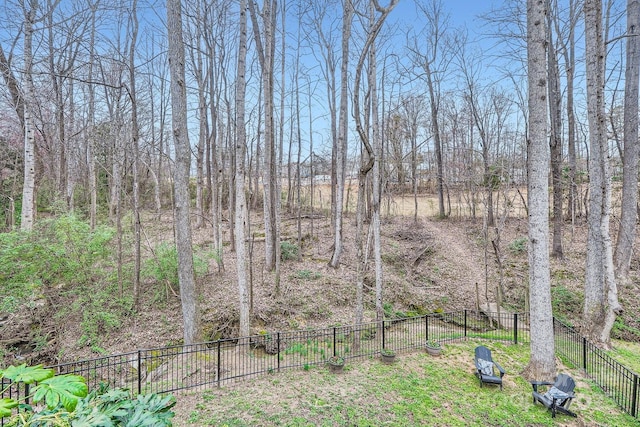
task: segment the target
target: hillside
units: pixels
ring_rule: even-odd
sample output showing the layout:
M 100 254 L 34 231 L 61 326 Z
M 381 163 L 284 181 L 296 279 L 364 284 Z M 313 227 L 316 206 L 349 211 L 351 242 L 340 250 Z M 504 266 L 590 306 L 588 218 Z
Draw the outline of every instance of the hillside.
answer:
M 91 357 L 104 353 L 114 353 L 179 343 L 182 337 L 180 309 L 177 288 L 149 273 L 149 266 L 162 264 L 161 242 L 172 242 L 171 214 L 167 211 L 160 222 L 148 215 L 143 222 L 145 262 L 142 299 L 137 313 L 131 305 L 128 284 L 106 286 L 99 280 L 91 278 L 81 286 L 62 283 L 49 283 L 21 309 L 3 313 L 0 319 L 0 343 L 6 364 L 20 361 L 54 363 Z M 415 223 L 411 217 L 394 216 L 383 219 L 384 302 L 387 316 L 400 316 L 475 307 L 477 302 L 495 301 L 501 275 L 493 244 L 484 245 L 482 220 L 456 219 L 438 220 L 424 216 Z M 273 273 L 264 270 L 260 254 L 263 244 L 257 236 L 254 240 L 252 269 L 253 289 L 254 332 L 299 329 L 310 327 L 352 323 L 355 296 L 354 219 L 348 216 L 345 222 L 346 248 L 340 267 L 335 270 L 327 266 L 332 246 L 330 219 L 320 216 L 303 218 L 301 261 L 291 254 L 282 264 L 280 292 L 276 292 Z M 234 257 L 226 245 L 222 269 L 211 255 L 211 239 L 208 229 L 194 230 L 194 245 L 199 256 L 208 266 L 199 277 L 204 339 L 237 336 L 237 319 Z M 582 223 L 565 229 L 565 261 L 553 260 L 551 272 L 555 315 L 574 323 L 580 320 L 586 232 Z M 524 219 L 510 218 L 501 225 L 500 239 L 492 229 L 490 236 L 495 241 L 502 267 L 503 306 L 518 311 L 525 310 L 527 273 L 526 236 L 527 225 Z M 632 283 L 618 290 L 626 311 L 615 331 L 617 337 L 639 339 L 640 321 L 636 315 L 639 304 L 637 272 L 639 263 L 634 260 Z M 297 228 L 295 216 L 283 220 L 282 235 L 287 247 L 295 249 Z M 374 317 L 374 284 L 372 272 L 366 281 L 365 302 L 367 320 Z M 254 230 L 260 230 L 260 218 L 256 217 L 251 224 Z

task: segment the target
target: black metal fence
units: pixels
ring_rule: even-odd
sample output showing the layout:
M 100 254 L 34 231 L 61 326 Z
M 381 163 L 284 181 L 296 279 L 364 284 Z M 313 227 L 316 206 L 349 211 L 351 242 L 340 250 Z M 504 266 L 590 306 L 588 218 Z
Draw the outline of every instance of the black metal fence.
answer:
M 572 328 L 554 318 L 554 332 L 556 353 L 584 371 L 585 375 L 590 378 L 612 399 L 627 413 L 636 418 L 640 416 L 639 412 L 640 400 L 640 380 L 639 375 L 615 360 L 601 349 L 591 343 Z
M 465 310 L 456 312 L 433 314 L 416 317 L 367 323 L 355 326 L 337 326 L 319 329 L 269 333 L 233 339 L 223 339 L 211 342 L 148 349 L 51 366 L 59 374 L 71 373 L 84 376 L 91 391 L 102 383 L 129 389 L 133 395 L 144 393 L 163 393 L 200 387 L 209 387 L 288 369 L 298 369 L 325 364 L 329 357 L 338 355 L 348 360 L 375 356 L 384 348 L 400 352 L 423 348 L 428 340 L 450 342 L 472 338 L 500 341 L 529 342 L 529 322 L 527 314 L 494 313 L 488 315 L 477 311 Z M 583 366 L 575 361 L 589 361 L 589 373 L 628 413 L 638 417 L 638 376 L 617 363 L 588 343 L 580 347 L 581 338 L 570 328 L 556 321 L 556 345 L 559 353 L 578 366 Z M 0 396 L 17 398 L 28 395 L 28 389 L 15 385 L 5 390 Z M 607 357 L 606 363 L 595 361 L 602 356 Z M 10 384 L 1 381 L 2 391 Z

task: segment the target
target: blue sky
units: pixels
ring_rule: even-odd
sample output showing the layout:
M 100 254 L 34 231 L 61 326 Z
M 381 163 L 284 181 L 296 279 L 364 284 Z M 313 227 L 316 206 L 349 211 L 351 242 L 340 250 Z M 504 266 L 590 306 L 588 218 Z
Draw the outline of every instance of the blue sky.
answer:
M 497 7 L 502 2 L 498 2 L 491 0 L 443 0 L 444 7 L 449 13 L 452 24 L 459 27 L 464 25 L 469 31 L 470 35 L 480 35 L 482 31 L 480 27 L 482 23 L 480 21 L 479 16 L 490 11 L 492 7 Z M 398 20 L 412 22 L 417 18 L 416 5 L 414 1 L 400 0 L 399 4 L 390 16 L 389 20 L 394 21 Z

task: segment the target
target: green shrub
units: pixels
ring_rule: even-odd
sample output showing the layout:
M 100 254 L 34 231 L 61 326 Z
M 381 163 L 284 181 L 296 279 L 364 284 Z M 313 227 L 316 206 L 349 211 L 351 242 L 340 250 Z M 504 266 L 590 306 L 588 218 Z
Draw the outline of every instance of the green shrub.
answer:
M 109 244 L 114 234 L 114 230 L 107 227 L 99 227 L 92 231 L 88 224 L 68 214 L 59 218 L 38 222 L 32 232 L 28 233 L 18 231 L 0 234 L 0 295 L 6 295 L 0 299 L 0 310 L 15 311 L 25 299 L 36 294 L 41 286 L 51 286 L 60 285 L 67 286 L 82 285 L 100 279 L 101 274 L 106 276 L 106 270 L 101 268 L 112 264 L 112 252 Z
M 288 241 L 282 241 L 280 245 L 281 253 L 281 261 L 294 260 L 298 260 L 298 254 L 299 250 L 298 246 Z
M 405 318 L 408 316 L 404 312 L 394 309 L 393 305 L 390 303 L 383 303 L 383 307 L 384 315 L 385 319 L 400 319 Z
M 528 239 L 525 237 L 520 237 L 509 243 L 508 248 L 512 253 L 516 254 L 525 253 L 527 250 Z
M 320 273 L 318 272 L 312 272 L 314 271 L 303 269 L 305 270 L 298 270 L 296 274 L 296 278 L 306 280 L 316 280 L 322 277 Z
M 55 376 L 53 369 L 44 369 L 41 365 L 30 367 L 24 364 L 19 366 L 11 366 L 0 372 L 0 376 L 20 385 L 38 383 L 30 388 L 30 394 L 20 399 L 6 398 L 0 400 L 0 419 L 9 418 L 3 425 L 24 427 L 29 426 L 114 426 L 118 425 L 129 426 L 171 426 L 174 413 L 170 410 L 175 404 L 175 398 L 171 395 L 160 396 L 155 394 L 141 395 L 132 400 L 129 391 L 122 389 L 109 389 L 104 385 L 89 394 L 85 378 L 77 375 L 68 374 Z M 21 408 L 19 414 L 12 415 L 13 408 Z M 1 396 L 12 386 L 8 385 L 6 389 L 0 390 Z M 35 407 L 31 405 L 30 401 L 39 405 Z
M 142 277 L 151 278 L 160 283 L 169 284 L 174 287 L 178 287 L 179 283 L 178 278 L 178 264 L 177 249 L 175 245 L 166 243 L 160 243 L 154 250 L 155 256 L 151 259 L 145 261 L 142 271 Z M 194 252 L 193 258 L 194 272 L 197 276 L 202 276 L 208 272 L 208 262 L 204 255 L 200 254 Z M 217 254 L 213 253 L 210 256 L 216 259 Z

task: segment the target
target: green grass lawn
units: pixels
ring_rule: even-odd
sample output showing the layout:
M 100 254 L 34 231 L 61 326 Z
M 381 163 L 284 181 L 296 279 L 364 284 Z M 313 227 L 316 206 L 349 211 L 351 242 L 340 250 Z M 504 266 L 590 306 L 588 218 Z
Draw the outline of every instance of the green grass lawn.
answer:
M 617 361 L 636 373 L 640 374 L 640 357 L 637 356 L 640 354 L 640 344 L 635 342 L 629 342 L 618 340 L 612 340 L 614 350 L 607 353 Z
M 559 372 L 569 373 L 577 382 L 575 399 L 570 408 L 579 414 L 577 419 L 559 414 L 554 422 L 545 407 L 532 404 L 530 384 L 519 375 L 528 361 L 529 346 L 485 342 L 480 343 L 492 349 L 494 357 L 507 371 L 504 381 L 504 391 L 491 385 L 481 388 L 474 374 L 473 350 L 479 343 L 470 341 L 446 345 L 443 356 L 434 358 L 423 352 L 399 353 L 394 365 L 386 365 L 376 359 L 349 360 L 342 374 L 332 374 L 324 367 L 314 367 L 308 370 L 288 371 L 224 386 L 218 389 L 179 394 L 174 422 L 176 426 L 386 426 L 621 426 L 639 427 L 640 422 L 625 414 L 590 381 L 583 378 L 578 371 L 559 366 Z

